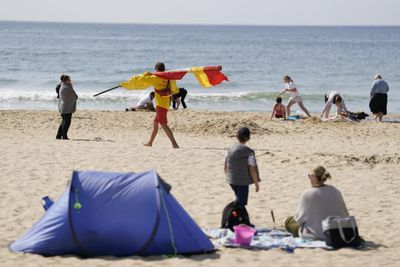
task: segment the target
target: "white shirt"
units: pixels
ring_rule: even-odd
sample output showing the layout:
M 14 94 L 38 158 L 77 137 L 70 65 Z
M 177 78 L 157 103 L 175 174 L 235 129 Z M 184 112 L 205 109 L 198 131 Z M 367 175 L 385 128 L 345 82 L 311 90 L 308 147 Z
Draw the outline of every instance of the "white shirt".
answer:
M 327 91 L 325 96 L 329 99 L 327 101 L 326 103 L 321 116 L 325 115 L 326 118 L 330 117 L 329 116 L 330 110 L 332 106 L 334 97 L 337 95 L 341 95 L 336 91 Z M 348 111 L 344 100 L 342 96 L 342 100 L 339 105 L 337 111 L 337 115 L 340 115 L 342 111 L 343 112 L 347 112 Z
M 288 82 L 290 83 L 285 83 L 285 89 L 296 89 L 296 91 L 292 92 L 291 90 L 290 92 L 292 97 L 296 97 L 300 96 L 300 95 L 297 89 L 295 84 L 293 83 L 295 82 Z
M 137 104 L 137 106 L 145 106 L 147 103 L 147 105 L 151 105 L 153 102 L 150 97 L 150 95 L 146 95 L 148 96 L 144 96 L 141 98 L 140 99 Z

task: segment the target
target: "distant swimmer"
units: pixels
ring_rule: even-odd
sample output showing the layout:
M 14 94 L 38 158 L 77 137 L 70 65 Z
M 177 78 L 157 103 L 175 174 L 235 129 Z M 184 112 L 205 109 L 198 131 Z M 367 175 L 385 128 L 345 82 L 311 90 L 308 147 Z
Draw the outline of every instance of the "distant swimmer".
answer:
M 323 117 L 328 118 L 331 110 L 332 104 L 335 104 L 337 108 L 337 115 L 340 116 L 347 116 L 348 111 L 343 98 L 337 91 L 327 91 L 324 97 L 325 104 L 324 108 L 320 117 L 323 118 Z
M 276 99 L 276 103 L 273 108 L 272 114 L 271 115 L 271 119 L 276 118 L 281 118 L 286 119 L 286 109 L 285 105 L 282 104 L 282 99 L 281 97 L 277 97 Z
M 369 105 L 371 112 L 377 117 L 374 119 L 378 119 L 381 122 L 384 115 L 387 115 L 387 92 L 389 91 L 389 87 L 386 81 L 383 80 L 381 75 L 377 74 L 375 77 L 370 93 L 370 101 Z
M 290 116 L 290 109 L 293 104 L 297 103 L 299 106 L 305 113 L 308 117 L 312 117 L 311 116 L 309 112 L 305 106 L 304 106 L 302 98 L 292 79 L 288 76 L 284 76 L 283 80 L 285 84 L 285 88 L 278 95 L 278 97 L 287 92 L 290 92 L 291 96 L 288 101 L 286 109 L 287 111 L 287 116 Z
M 187 94 L 187 90 L 183 88 L 179 88 L 179 93 L 173 95 L 172 98 L 172 103 L 173 109 L 177 110 L 179 108 L 180 104 L 181 102 L 183 107 L 185 110 L 187 107 L 186 102 L 185 104 L 185 99 Z
M 148 110 L 151 111 L 155 111 L 154 105 L 153 104 L 153 100 L 155 96 L 155 94 L 156 93 L 152 92 L 151 93 L 139 99 L 138 103 L 133 107 L 124 109 L 127 111 Z

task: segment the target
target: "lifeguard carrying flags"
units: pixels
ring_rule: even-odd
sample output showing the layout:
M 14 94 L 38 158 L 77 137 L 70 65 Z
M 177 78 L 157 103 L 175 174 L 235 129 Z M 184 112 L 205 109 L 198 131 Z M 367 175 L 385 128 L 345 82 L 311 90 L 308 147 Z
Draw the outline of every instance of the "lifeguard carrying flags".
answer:
M 224 81 L 228 81 L 228 79 L 221 71 L 223 66 L 208 66 L 206 67 L 193 67 L 185 69 L 180 70 L 176 70 L 161 72 L 146 72 L 142 74 L 134 76 L 129 80 L 125 82 L 120 83 L 120 86 L 129 89 L 145 89 L 151 86 L 149 82 L 149 78 L 153 77 L 157 77 L 168 80 L 180 80 L 188 73 L 193 73 L 200 84 L 204 87 L 211 87 L 219 84 Z

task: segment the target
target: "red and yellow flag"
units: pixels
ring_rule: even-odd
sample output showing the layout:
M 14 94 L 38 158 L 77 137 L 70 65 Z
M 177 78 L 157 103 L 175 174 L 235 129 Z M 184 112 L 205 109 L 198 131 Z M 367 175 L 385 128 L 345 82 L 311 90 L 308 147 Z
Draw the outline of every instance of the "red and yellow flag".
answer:
M 223 66 L 209 66 L 205 67 L 193 67 L 185 69 L 180 70 L 176 70 L 161 72 L 146 72 L 146 73 L 134 76 L 129 80 L 125 82 L 120 83 L 120 86 L 130 90 L 135 89 L 143 89 L 147 88 L 151 86 L 155 86 L 156 77 L 167 80 L 180 80 L 188 73 L 192 73 L 203 87 L 211 87 L 219 84 L 224 81 L 228 81 L 228 78 L 221 71 Z
M 159 77 L 170 80 L 180 80 L 188 73 L 193 73 L 197 79 L 200 84 L 204 87 L 211 87 L 219 84 L 224 81 L 228 81 L 228 79 L 221 71 L 223 66 L 209 66 L 207 67 L 192 67 L 187 69 L 162 72 L 157 72 L 151 73 Z

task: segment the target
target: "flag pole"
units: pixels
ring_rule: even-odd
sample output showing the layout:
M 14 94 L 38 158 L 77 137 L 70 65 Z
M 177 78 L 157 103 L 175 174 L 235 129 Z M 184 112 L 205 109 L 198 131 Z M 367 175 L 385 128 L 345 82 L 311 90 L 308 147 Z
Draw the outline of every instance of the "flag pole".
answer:
M 122 86 L 117 85 L 119 86 L 116 86 L 109 89 L 103 91 L 92 96 L 95 97 L 99 95 L 110 91 L 118 88 Z

